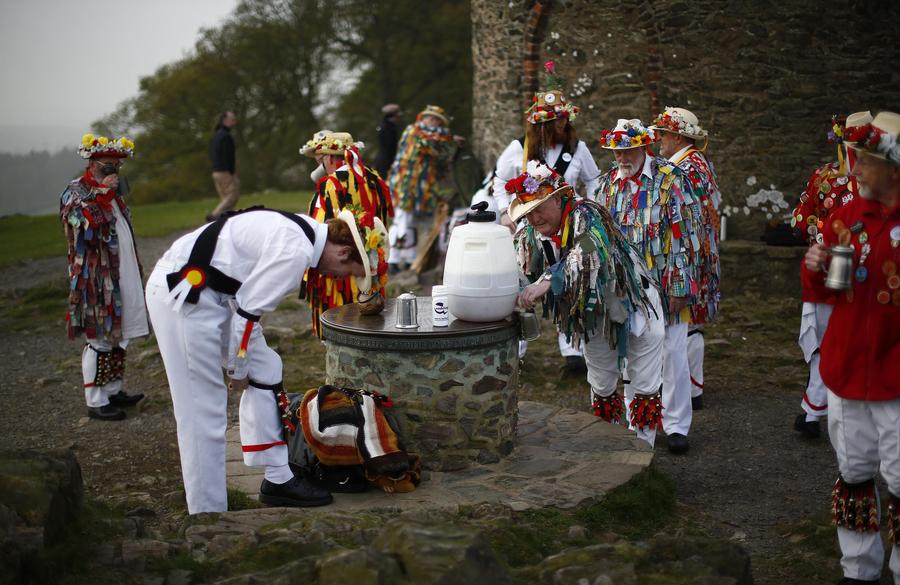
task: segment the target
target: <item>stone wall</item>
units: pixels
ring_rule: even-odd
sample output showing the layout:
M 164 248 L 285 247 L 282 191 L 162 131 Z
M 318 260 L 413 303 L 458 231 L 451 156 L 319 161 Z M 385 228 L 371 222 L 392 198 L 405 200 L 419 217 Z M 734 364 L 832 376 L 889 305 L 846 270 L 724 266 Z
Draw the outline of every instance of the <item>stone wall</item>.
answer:
M 474 77 L 473 145 L 483 164 L 490 167 L 508 142 L 522 134 L 521 114 L 530 62 L 553 59 L 566 82 L 564 88 L 570 100 L 583 110 L 575 124 L 603 169 L 613 160 L 609 154 L 595 146 L 601 129 L 615 124 L 617 118 L 639 117 L 647 123 L 664 105 L 681 106 L 693 110 L 711 134 L 709 151 L 718 171 L 730 216 L 729 237 L 757 239 L 771 213 L 776 220 L 795 200 L 813 168 L 835 157 L 835 149 L 824 141 L 832 114 L 868 109 L 900 109 L 900 71 L 894 66 L 900 55 L 895 33 L 900 17 L 900 2 L 845 2 L 830 0 L 755 1 L 719 0 L 640 0 L 632 3 L 602 0 L 472 0 Z M 529 22 L 539 4 L 543 23 Z
M 374 351 L 326 341 L 326 379 L 328 384 L 373 390 L 389 394 L 395 406 L 393 410 L 401 427 L 401 435 L 409 451 L 420 453 L 425 469 L 448 471 L 466 468 L 473 463 L 495 463 L 513 450 L 518 414 L 517 396 L 519 363 L 517 337 L 482 347 L 438 351 Z

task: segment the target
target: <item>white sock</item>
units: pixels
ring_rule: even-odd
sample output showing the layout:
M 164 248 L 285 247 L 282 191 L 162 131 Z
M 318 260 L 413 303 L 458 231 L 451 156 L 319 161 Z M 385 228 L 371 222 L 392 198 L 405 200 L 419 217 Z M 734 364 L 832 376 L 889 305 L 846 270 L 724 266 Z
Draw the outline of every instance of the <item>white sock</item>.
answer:
M 816 422 L 818 421 L 820 417 L 807 413 L 805 418 L 805 422 Z
M 267 466 L 265 472 L 265 479 L 274 484 L 283 484 L 291 480 L 295 476 L 287 464 L 281 466 Z

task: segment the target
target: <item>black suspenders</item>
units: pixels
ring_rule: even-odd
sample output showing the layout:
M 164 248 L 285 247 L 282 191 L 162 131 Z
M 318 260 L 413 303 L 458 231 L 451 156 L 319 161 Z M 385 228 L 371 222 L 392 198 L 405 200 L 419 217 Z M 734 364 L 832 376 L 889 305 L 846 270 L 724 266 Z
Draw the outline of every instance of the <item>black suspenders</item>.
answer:
M 207 286 L 218 292 L 229 295 L 235 295 L 242 283 L 215 268 L 211 264 L 219 234 L 227 221 L 236 215 L 258 211 L 265 211 L 277 213 L 297 224 L 303 231 L 310 243 L 315 244 L 315 232 L 308 223 L 295 214 L 275 209 L 267 209 L 260 205 L 225 214 L 209 225 L 202 231 L 195 242 L 186 264 L 177 271 L 167 274 L 167 282 L 170 292 L 183 280 L 188 279 L 192 286 L 184 302 L 196 304 L 201 291 Z

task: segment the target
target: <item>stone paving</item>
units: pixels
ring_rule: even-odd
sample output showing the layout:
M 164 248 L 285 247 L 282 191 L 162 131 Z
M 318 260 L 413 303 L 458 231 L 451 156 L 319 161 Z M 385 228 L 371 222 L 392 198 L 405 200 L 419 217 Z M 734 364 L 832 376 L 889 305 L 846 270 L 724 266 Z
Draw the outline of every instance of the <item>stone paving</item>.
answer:
M 552 506 L 565 509 L 574 507 L 586 500 L 597 498 L 625 482 L 652 462 L 653 452 L 648 445 L 622 426 L 609 424 L 590 414 L 536 402 L 519 402 L 518 439 L 513 453 L 496 464 L 475 466 L 462 471 L 446 472 L 423 472 L 423 481 L 416 491 L 405 494 L 388 494 L 375 489 L 359 494 L 335 494 L 334 504 L 324 509 L 354 510 L 411 509 L 456 511 L 461 505 L 504 504 L 517 511 Z M 243 465 L 237 426 L 228 429 L 227 469 L 229 485 L 257 498 L 264 470 Z

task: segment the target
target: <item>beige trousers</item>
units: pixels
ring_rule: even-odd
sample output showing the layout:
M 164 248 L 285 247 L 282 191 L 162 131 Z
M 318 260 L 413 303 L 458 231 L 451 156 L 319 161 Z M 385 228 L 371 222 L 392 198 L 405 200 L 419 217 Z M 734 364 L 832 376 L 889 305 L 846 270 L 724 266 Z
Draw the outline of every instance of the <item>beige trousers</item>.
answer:
M 240 182 L 237 175 L 226 171 L 213 171 L 212 176 L 216 190 L 220 199 L 218 206 L 212 211 L 211 215 L 216 217 L 234 208 L 237 202 L 240 191 Z

